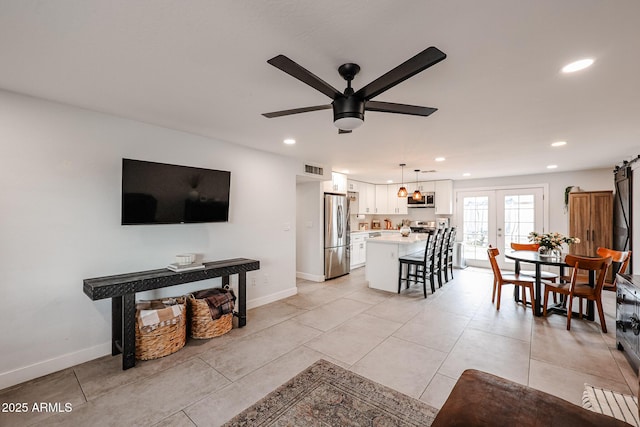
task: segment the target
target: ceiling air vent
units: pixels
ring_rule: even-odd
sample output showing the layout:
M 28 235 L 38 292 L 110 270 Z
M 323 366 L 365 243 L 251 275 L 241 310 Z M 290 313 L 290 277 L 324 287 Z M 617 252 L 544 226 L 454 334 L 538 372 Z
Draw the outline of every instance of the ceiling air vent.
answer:
M 321 176 L 325 175 L 324 174 L 324 169 L 323 167 L 306 164 L 305 163 L 304 168 L 305 173 Z

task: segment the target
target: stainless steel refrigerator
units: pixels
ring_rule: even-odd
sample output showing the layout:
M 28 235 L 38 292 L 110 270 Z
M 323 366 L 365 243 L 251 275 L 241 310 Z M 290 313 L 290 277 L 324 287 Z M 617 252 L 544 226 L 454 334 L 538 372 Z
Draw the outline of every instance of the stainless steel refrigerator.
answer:
M 346 196 L 329 194 L 325 194 L 324 209 L 325 226 L 324 227 L 324 251 L 325 259 L 324 263 L 325 275 L 326 280 L 350 273 L 350 235 L 349 212 L 349 201 Z

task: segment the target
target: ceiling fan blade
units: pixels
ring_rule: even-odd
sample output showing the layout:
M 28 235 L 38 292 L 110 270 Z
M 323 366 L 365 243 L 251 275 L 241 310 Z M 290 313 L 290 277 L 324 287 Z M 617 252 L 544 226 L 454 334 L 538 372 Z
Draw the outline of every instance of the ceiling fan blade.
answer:
M 327 83 L 287 57 L 283 55 L 279 55 L 266 61 L 272 65 L 326 95 L 332 99 L 342 95 L 340 92 Z
M 331 104 L 326 104 L 328 105 L 323 105 L 308 107 L 286 110 L 279 111 L 267 113 L 263 113 L 262 115 L 268 118 L 272 118 L 302 113 L 321 110 L 329 109 L 333 108 Z
M 348 130 L 338 129 L 338 134 L 345 134 L 352 133 L 352 130 Z
M 418 73 L 443 60 L 446 58 L 446 54 L 433 46 L 426 49 L 357 91 L 355 95 L 367 101 Z
M 368 101 L 365 105 L 365 111 L 372 111 L 403 114 L 421 116 L 428 116 L 438 110 L 436 108 L 426 107 L 386 102 Z

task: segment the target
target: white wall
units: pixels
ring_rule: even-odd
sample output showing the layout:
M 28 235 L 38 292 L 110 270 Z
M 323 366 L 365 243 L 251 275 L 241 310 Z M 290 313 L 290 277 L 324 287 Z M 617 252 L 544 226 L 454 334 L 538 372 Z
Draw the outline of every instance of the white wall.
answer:
M 316 181 L 314 182 L 299 182 L 296 187 L 296 214 L 297 222 L 296 227 L 297 233 L 296 237 L 297 255 L 296 261 L 297 277 L 309 280 L 318 281 L 324 281 L 324 254 L 323 250 L 324 226 L 323 197 L 322 182 Z
M 564 207 L 564 196 L 565 188 L 569 186 L 578 186 L 584 191 L 601 191 L 614 189 L 613 165 L 611 169 L 601 169 L 533 175 L 514 176 L 497 178 L 461 180 L 454 181 L 454 192 L 465 189 L 491 188 L 531 184 L 548 184 L 549 192 L 549 230 L 568 234 L 568 217 Z
M 295 175 L 298 161 L 198 136 L 98 113 L 0 91 L 0 194 L 2 218 L 0 222 L 0 288 L 2 297 L 0 347 L 0 389 L 45 374 L 110 353 L 111 316 L 109 300 L 91 301 L 82 291 L 82 279 L 165 267 L 179 252 L 201 253 L 205 260 L 245 257 L 260 260 L 262 269 L 248 274 L 247 298 L 249 308 L 295 294 Z M 121 161 L 122 157 L 231 171 L 230 219 L 229 223 L 174 225 L 120 226 Z M 169 294 L 178 295 L 191 289 L 216 285 L 220 279 L 166 289 L 151 295 Z

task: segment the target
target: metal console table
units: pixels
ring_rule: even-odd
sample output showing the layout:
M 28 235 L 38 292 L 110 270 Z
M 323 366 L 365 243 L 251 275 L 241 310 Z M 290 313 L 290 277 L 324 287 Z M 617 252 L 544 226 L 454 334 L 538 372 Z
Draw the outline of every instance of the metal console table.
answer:
M 246 326 L 246 272 L 260 269 L 259 261 L 242 258 L 231 259 L 204 263 L 204 269 L 181 272 L 175 272 L 165 269 L 154 270 L 87 279 L 83 280 L 83 292 L 94 301 L 108 298 L 112 298 L 112 355 L 122 354 L 122 368 L 125 370 L 135 366 L 135 293 L 219 277 L 221 277 L 223 286 L 228 285 L 230 275 L 238 274 L 238 311 L 234 313 L 238 318 L 238 327 Z

